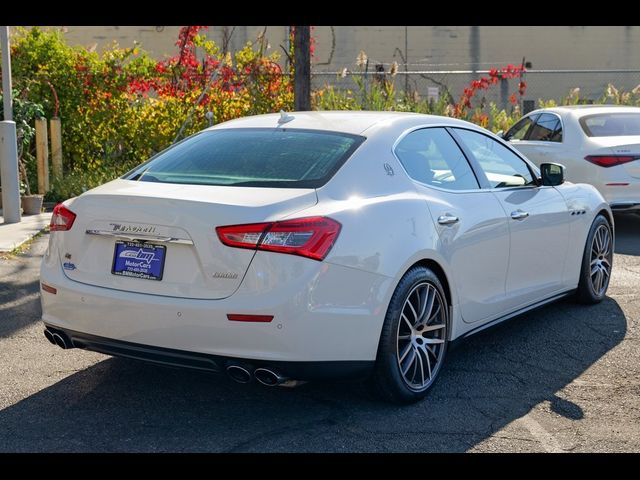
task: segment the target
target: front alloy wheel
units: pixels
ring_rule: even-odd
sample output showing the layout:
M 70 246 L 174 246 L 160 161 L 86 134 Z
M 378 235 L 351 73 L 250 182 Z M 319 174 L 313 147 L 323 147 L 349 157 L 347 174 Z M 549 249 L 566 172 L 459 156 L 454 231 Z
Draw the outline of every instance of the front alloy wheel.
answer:
M 611 226 L 605 217 L 600 214 L 595 219 L 590 229 L 583 255 L 582 265 L 579 283 L 577 291 L 577 297 L 580 302 L 588 304 L 598 303 L 604 299 L 609 283 L 612 269 L 613 257 L 613 235 Z

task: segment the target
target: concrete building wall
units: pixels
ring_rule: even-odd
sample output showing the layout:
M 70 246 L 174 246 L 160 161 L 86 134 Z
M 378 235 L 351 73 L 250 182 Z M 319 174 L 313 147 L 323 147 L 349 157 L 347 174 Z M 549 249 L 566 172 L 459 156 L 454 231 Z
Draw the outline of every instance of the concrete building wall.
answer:
M 372 64 L 379 63 L 388 65 L 397 60 L 403 70 L 406 62 L 408 70 L 452 70 L 485 69 L 502 66 L 509 63 L 518 64 L 525 58 L 532 63 L 534 69 L 640 69 L 640 26 L 424 26 L 317 26 L 314 30 L 316 46 L 314 71 L 338 71 L 345 67 L 355 70 L 355 63 L 359 50 L 365 50 Z M 110 45 L 115 40 L 122 46 L 131 46 L 135 39 L 157 59 L 175 54 L 179 27 L 173 26 L 68 26 L 51 28 L 64 28 L 69 43 L 90 46 L 97 44 L 98 51 Z M 532 97 L 558 98 L 566 94 L 571 87 L 581 86 L 584 92 L 596 96 L 610 82 L 629 89 L 640 83 L 640 74 L 531 74 L 527 77 Z M 228 46 L 231 51 L 238 49 L 264 31 L 271 52 L 286 47 L 288 26 L 214 26 L 205 31 L 206 35 L 222 46 L 226 28 L 227 36 L 232 32 Z M 455 93 L 468 82 L 469 76 L 432 76 L 428 78 L 412 75 L 412 85 L 421 93 L 429 86 L 444 83 Z M 335 82 L 335 77 L 318 77 L 313 80 L 316 85 L 326 81 Z

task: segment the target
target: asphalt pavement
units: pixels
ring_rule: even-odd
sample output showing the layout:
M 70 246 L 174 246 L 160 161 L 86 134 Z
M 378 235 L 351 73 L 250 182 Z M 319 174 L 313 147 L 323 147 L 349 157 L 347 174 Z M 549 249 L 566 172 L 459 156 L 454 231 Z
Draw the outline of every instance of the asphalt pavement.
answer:
M 617 241 L 612 278 L 607 300 L 590 308 L 566 300 L 549 305 L 470 338 L 450 352 L 441 377 L 425 401 L 411 406 L 394 406 L 379 402 L 359 383 L 310 383 L 291 389 L 237 384 L 223 376 L 164 367 L 77 350 L 64 351 L 44 339 L 38 288 L 39 264 L 49 238 L 46 234 L 37 239 L 25 254 L 0 258 L 0 452 L 184 452 L 627 452 L 640 451 L 640 344 L 638 334 L 640 319 L 640 216 L 617 217 Z

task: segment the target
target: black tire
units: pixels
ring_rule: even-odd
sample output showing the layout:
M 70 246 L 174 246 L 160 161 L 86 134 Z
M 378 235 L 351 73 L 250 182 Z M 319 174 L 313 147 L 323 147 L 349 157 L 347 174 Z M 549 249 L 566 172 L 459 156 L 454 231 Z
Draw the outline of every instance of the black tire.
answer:
M 396 288 L 390 302 L 382 329 L 374 370 L 370 380 L 370 385 L 374 393 L 383 400 L 399 404 L 407 404 L 421 400 L 428 394 L 439 375 L 446 353 L 449 328 L 449 308 L 441 282 L 431 269 L 419 266 L 410 269 L 403 277 Z M 409 312 L 406 304 L 409 296 L 419 307 L 424 300 L 424 317 L 415 316 L 416 337 L 400 340 L 400 336 L 407 337 L 411 322 L 407 320 L 408 314 L 402 317 L 404 311 Z M 403 374 L 400 366 L 403 362 L 398 353 L 400 348 L 409 357 L 414 356 L 412 363 L 416 376 L 420 365 L 420 375 L 416 381 L 423 380 L 420 387 L 412 386 L 410 380 L 404 379 L 410 373 Z M 434 299 L 431 305 L 434 312 L 431 318 L 428 312 L 430 298 Z M 441 308 L 436 311 L 436 301 L 440 302 Z M 441 343 L 432 343 L 433 353 L 427 341 L 437 342 Z M 406 366 L 411 358 L 405 358 Z M 426 372 L 428 366 L 428 383 Z M 422 292 L 425 292 L 423 301 Z M 407 365 L 408 370 L 413 369 Z M 432 367 L 431 361 L 435 362 Z
M 595 219 L 590 229 L 585 246 L 583 256 L 580 277 L 576 297 L 579 302 L 585 304 L 596 304 L 601 302 L 605 298 L 610 279 L 611 269 L 613 262 L 613 243 L 614 239 L 611 226 L 607 219 L 600 213 Z M 595 250 L 599 248 L 597 244 L 596 233 L 605 229 L 608 233 L 609 244 L 608 251 L 603 255 L 595 255 Z M 598 292 L 594 283 L 599 284 L 593 280 L 597 275 L 592 276 L 592 262 L 596 262 L 596 267 L 602 269 L 607 267 L 605 261 L 608 262 L 608 274 L 602 273 L 603 279 L 602 285 Z

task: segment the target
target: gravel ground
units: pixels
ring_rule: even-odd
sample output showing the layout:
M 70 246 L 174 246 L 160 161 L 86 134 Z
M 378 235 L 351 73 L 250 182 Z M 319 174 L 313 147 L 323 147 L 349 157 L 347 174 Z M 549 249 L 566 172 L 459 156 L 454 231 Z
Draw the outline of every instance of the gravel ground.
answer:
M 567 300 L 544 307 L 475 336 L 451 351 L 439 381 L 425 402 L 403 407 L 379 403 L 358 383 L 310 383 L 294 389 L 239 385 L 222 376 L 156 366 L 79 350 L 64 351 L 49 344 L 42 334 L 38 286 L 39 264 L 49 236 L 39 237 L 26 253 L 0 260 L 0 452 L 153 452 L 157 451 L 270 452 L 350 452 L 354 451 L 447 452 L 640 452 L 640 353 L 638 331 L 640 319 L 640 216 L 619 217 L 617 221 L 617 245 L 609 296 L 602 304 L 588 308 Z

